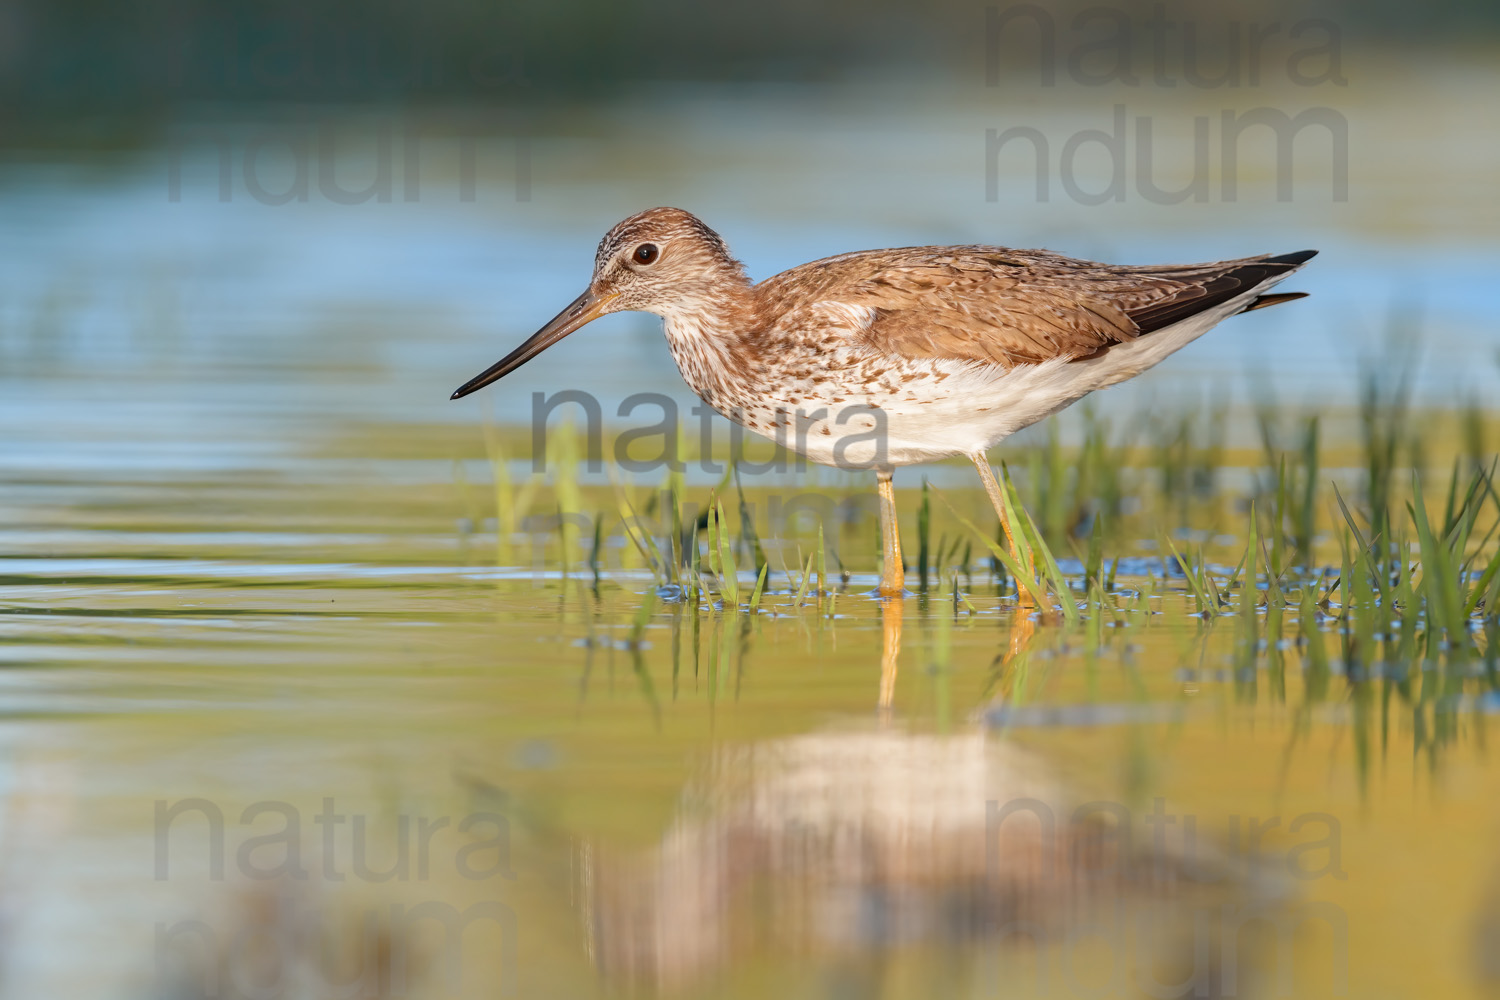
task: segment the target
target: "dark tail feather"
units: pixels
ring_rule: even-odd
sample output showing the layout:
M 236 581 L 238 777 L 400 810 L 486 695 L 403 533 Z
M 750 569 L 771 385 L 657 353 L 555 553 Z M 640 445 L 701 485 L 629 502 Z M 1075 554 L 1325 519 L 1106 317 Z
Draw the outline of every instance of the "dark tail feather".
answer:
M 1288 293 L 1270 293 L 1258 296 L 1241 311 L 1246 312 L 1306 297 L 1308 293 L 1290 292 Z M 1286 254 L 1273 256 L 1266 259 L 1266 263 L 1285 265 L 1291 268 L 1299 267 L 1317 254 L 1317 250 L 1305 250 Z
M 1240 312 L 1246 312 L 1306 297 L 1309 293 L 1295 292 L 1288 293 L 1272 293 L 1258 296 Z
M 1206 265 L 1164 269 L 1162 275 L 1186 281 L 1184 287 L 1172 297 L 1156 301 L 1145 307 L 1127 312 L 1142 335 L 1158 330 L 1227 301 L 1269 281 L 1288 275 L 1314 256 L 1318 251 L 1306 250 L 1287 254 Z M 1288 293 L 1260 295 L 1244 311 L 1301 296 Z
M 1299 266 L 1318 254 L 1318 250 L 1305 250 L 1291 253 L 1273 256 L 1266 258 L 1266 262 L 1295 266 Z

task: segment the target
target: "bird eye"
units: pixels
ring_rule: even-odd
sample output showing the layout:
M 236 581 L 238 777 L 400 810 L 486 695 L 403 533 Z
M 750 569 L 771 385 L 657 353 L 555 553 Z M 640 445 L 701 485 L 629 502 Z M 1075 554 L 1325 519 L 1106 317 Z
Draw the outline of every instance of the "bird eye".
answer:
M 643 264 L 651 264 L 659 257 L 659 249 L 655 244 L 645 243 L 638 246 L 633 253 L 634 260 L 638 263 Z

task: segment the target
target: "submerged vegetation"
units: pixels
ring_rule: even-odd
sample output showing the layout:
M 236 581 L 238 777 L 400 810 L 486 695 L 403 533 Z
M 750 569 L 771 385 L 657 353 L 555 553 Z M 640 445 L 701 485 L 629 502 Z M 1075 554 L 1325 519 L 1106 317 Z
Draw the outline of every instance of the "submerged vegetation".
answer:
M 1193 601 L 1195 613 L 1213 615 L 1231 606 L 1228 594 L 1248 577 L 1276 603 L 1311 580 L 1333 579 L 1321 606 L 1338 593 L 1352 566 L 1370 577 L 1373 597 L 1388 604 L 1403 578 L 1424 608 L 1441 578 L 1470 615 L 1494 604 L 1500 507 L 1494 455 L 1485 451 L 1489 418 L 1479 410 L 1409 417 L 1404 409 L 1369 405 L 1360 412 L 1360 455 L 1343 450 L 1330 469 L 1319 416 L 1306 417 L 1287 429 L 1268 408 L 1257 413 L 1261 449 L 1229 450 L 1224 441 L 1224 412 L 1145 422 L 1145 442 L 1114 436 L 1102 420 L 1085 408 L 1079 442 L 1064 447 L 1056 418 L 1042 426 L 1042 443 L 1014 448 L 1002 467 L 1023 553 L 1033 555 L 1039 576 L 1029 579 L 984 525 L 995 520 L 976 491 L 939 487 L 926 476 L 903 496 L 906 559 L 923 594 L 957 573 L 973 592 L 1043 594 L 1065 612 L 1096 583 L 1109 590 L 1120 573 L 1159 577 Z M 627 482 L 610 466 L 608 489 L 583 485 L 579 434 L 566 423 L 550 432 L 544 469 L 517 483 L 511 456 L 493 428 L 484 431 L 494 488 L 488 501 L 458 473 L 467 529 L 495 525 L 495 564 L 516 566 L 524 549 L 545 546 L 538 562 L 568 574 L 585 567 L 597 586 L 608 569 L 646 573 L 675 600 L 749 597 L 738 576 L 795 593 L 825 559 L 838 565 L 846 592 L 851 574 L 877 571 L 873 507 L 853 474 L 846 488 L 798 487 L 795 493 L 756 485 L 730 456 L 716 485 L 690 492 L 681 469 L 669 470 L 657 490 Z

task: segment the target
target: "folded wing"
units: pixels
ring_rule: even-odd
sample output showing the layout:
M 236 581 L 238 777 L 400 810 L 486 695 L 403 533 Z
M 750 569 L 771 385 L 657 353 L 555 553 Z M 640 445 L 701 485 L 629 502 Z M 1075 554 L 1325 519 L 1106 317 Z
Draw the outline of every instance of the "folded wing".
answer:
M 1313 255 L 1311 251 L 1195 265 L 1117 267 L 1076 260 L 1043 251 L 1018 251 L 992 247 L 932 247 L 851 254 L 805 265 L 767 282 L 769 294 L 801 300 L 784 303 L 779 328 L 825 329 L 835 325 L 866 347 L 890 355 L 985 362 L 1010 367 L 1060 358 L 1081 359 L 1115 344 L 1137 339 L 1287 276 Z M 1247 308 L 1272 304 L 1283 296 L 1250 301 Z

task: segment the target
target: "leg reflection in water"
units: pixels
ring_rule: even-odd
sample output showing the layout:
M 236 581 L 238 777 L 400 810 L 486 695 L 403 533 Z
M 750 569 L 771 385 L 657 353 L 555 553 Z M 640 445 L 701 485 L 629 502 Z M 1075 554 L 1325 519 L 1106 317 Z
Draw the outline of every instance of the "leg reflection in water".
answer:
M 881 613 L 882 631 L 882 665 L 878 701 L 878 717 L 882 725 L 887 725 L 892 721 L 896 680 L 898 676 L 903 626 L 903 601 L 882 601 Z M 1026 655 L 1037 628 L 1032 607 L 1027 604 L 1016 608 L 1012 615 L 1006 652 L 996 657 L 998 681 L 996 694 L 991 707 L 1002 705 L 1008 701 L 1010 692 L 1026 661 Z
M 1011 699 L 1011 693 L 1018 679 L 1023 673 L 1028 660 L 1028 650 L 1036 632 L 1037 625 L 1029 606 L 1024 605 L 1015 609 L 1012 615 L 1006 649 L 992 663 L 995 679 L 993 685 L 994 693 L 988 707 L 992 709 L 1007 704 Z
M 878 702 L 879 718 L 883 726 L 891 721 L 902 634 L 903 601 L 897 600 L 883 600 L 881 610 L 883 641 L 882 667 Z

